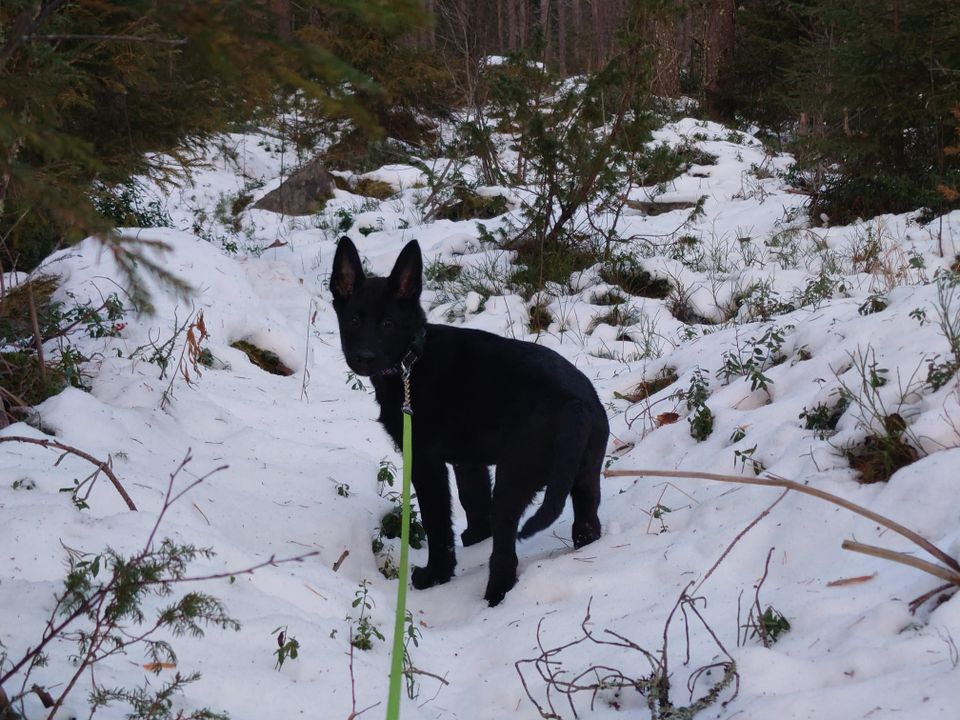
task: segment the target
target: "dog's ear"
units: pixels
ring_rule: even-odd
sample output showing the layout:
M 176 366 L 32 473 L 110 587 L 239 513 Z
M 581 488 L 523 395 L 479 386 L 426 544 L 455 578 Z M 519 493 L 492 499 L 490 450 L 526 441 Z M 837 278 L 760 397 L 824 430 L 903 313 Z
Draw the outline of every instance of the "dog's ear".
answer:
M 348 237 L 343 236 L 338 243 L 334 258 L 330 282 L 330 289 L 335 300 L 344 301 L 348 300 L 365 279 L 361 261 L 355 245 Z
M 411 241 L 402 250 L 388 279 L 388 287 L 399 300 L 415 300 L 419 298 L 422 287 L 422 258 L 420 248 L 416 241 Z

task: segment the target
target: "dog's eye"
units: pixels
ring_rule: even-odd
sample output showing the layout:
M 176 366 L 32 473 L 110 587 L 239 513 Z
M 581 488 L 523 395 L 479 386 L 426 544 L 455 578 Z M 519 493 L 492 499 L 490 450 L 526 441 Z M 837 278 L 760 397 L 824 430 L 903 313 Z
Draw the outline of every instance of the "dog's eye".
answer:
M 394 328 L 394 322 L 389 319 L 383 319 L 381 323 L 382 328 L 388 330 Z
M 350 325 L 353 327 L 359 327 L 361 323 L 359 315 L 353 315 L 350 319 Z

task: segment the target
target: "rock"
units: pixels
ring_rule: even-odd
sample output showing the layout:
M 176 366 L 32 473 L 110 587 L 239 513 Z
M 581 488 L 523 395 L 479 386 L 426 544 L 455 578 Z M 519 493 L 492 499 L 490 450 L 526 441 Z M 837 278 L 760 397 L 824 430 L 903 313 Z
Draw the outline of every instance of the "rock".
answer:
M 292 174 L 277 188 L 268 193 L 254 204 L 253 208 L 291 215 L 307 215 L 317 212 L 333 194 L 334 180 L 319 159 L 314 159 Z

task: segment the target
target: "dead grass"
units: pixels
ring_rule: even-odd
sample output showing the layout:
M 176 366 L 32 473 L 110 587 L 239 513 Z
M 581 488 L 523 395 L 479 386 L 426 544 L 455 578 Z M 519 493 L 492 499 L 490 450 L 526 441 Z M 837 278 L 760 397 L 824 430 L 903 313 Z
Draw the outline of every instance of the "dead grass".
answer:
M 354 193 L 368 197 L 372 197 L 379 200 L 384 200 L 389 198 L 396 194 L 394 187 L 387 182 L 370 178 L 360 178 L 352 190 Z
M 858 480 L 862 485 L 888 481 L 894 473 L 916 461 L 919 457 L 918 451 L 897 435 L 869 435 L 861 442 L 844 448 L 843 453 L 850 465 L 858 474 Z
M 644 380 L 639 383 L 632 389 L 626 393 L 616 395 L 632 403 L 635 403 L 648 398 L 678 381 L 678 376 L 674 368 L 664 368 L 656 377 L 650 380 Z

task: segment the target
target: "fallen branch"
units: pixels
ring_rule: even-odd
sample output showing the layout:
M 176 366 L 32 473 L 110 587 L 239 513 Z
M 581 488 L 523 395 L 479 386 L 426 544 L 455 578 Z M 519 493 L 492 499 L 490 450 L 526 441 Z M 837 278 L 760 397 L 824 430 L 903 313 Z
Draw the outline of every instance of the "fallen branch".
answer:
M 18 442 L 37 445 L 46 448 L 52 448 L 60 450 L 65 453 L 75 455 L 91 463 L 97 468 L 97 472 L 102 472 L 106 475 L 131 511 L 137 511 L 138 509 L 112 470 L 109 461 L 102 461 L 81 450 L 52 439 L 41 439 L 22 436 L 6 436 L 0 438 L 0 443 L 9 442 Z
M 842 507 L 871 520 L 893 531 L 909 540 L 945 564 L 949 569 L 926 563 L 932 568 L 936 568 L 948 574 L 930 573 L 960 586 L 960 563 L 917 533 L 884 516 L 880 515 L 836 495 L 786 479 L 773 476 L 759 478 L 690 471 L 634 470 L 605 470 L 604 477 L 625 477 L 640 476 L 703 479 L 724 482 L 786 488 L 804 494 L 813 496 Z M 932 572 L 918 564 L 913 564 L 917 568 Z
M 25 40 L 54 42 L 71 40 L 105 42 L 125 42 L 150 43 L 180 47 L 188 45 L 187 38 L 169 38 L 128 35 L 86 34 L 61 34 L 28 34 L 23 36 Z
M 913 567 L 935 576 L 953 584 L 960 585 L 960 576 L 948 569 L 936 564 L 925 561 L 907 554 L 850 540 L 844 540 L 841 545 L 842 549 L 857 552 Z

